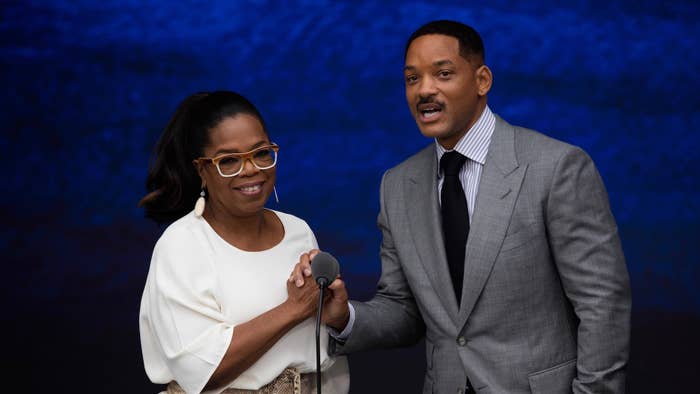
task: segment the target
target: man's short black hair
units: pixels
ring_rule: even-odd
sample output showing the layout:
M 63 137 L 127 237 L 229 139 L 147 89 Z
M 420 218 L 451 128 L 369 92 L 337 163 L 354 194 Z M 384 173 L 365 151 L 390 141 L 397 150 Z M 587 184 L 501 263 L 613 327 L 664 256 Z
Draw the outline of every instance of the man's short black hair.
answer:
M 473 62 L 478 65 L 483 65 L 485 62 L 485 52 L 483 42 L 479 34 L 476 30 L 469 26 L 459 22 L 448 20 L 435 20 L 427 23 L 416 30 L 409 38 L 406 44 L 404 58 L 406 57 L 408 49 L 411 43 L 417 38 L 425 35 L 436 34 L 448 36 L 456 38 L 459 41 L 460 55 L 468 61 Z

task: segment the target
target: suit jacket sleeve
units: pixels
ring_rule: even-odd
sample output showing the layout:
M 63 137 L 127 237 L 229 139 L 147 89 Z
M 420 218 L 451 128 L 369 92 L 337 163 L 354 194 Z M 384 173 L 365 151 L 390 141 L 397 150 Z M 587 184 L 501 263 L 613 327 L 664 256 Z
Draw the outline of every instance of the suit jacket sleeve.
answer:
M 392 237 L 391 225 L 387 212 L 387 190 L 398 190 L 400 186 L 394 177 L 394 182 L 390 181 L 391 177 L 391 170 L 385 173 L 381 183 L 380 196 L 380 212 L 378 216 L 378 226 L 382 233 L 382 241 L 380 251 L 382 270 L 381 276 L 377 286 L 377 293 L 369 302 L 363 302 L 351 301 L 355 311 L 355 321 L 351 333 L 344 343 L 335 342 L 334 353 L 345 354 L 362 350 L 411 345 L 418 341 L 425 333 L 425 327 L 411 290 L 405 277 Z
M 550 246 L 562 283 L 563 288 L 579 320 L 577 336 L 577 376 L 573 382 L 572 388 L 575 393 L 623 393 L 625 385 L 625 371 L 629 354 L 631 297 L 628 274 L 615 222 L 609 207 L 608 197 L 602 181 L 592 161 L 585 152 L 577 148 L 571 148 L 562 155 L 555 169 L 546 209 L 546 219 Z

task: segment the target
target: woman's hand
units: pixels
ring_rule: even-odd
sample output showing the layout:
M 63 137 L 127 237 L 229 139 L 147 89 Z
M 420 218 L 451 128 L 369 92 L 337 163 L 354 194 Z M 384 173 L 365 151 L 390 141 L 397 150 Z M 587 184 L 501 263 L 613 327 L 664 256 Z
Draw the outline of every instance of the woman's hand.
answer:
M 312 316 L 317 311 L 319 296 L 319 289 L 317 284 L 312 280 L 305 281 L 302 285 L 298 286 L 295 284 L 292 278 L 287 280 L 287 287 L 288 297 L 285 302 L 296 320 L 302 321 Z
M 236 378 L 267 352 L 277 341 L 291 329 L 317 312 L 319 295 L 318 285 L 312 280 L 308 280 L 297 286 L 290 277 L 287 281 L 287 287 L 288 297 L 284 302 L 256 317 L 244 323 L 236 325 L 227 351 L 205 387 L 209 389 L 223 386 Z

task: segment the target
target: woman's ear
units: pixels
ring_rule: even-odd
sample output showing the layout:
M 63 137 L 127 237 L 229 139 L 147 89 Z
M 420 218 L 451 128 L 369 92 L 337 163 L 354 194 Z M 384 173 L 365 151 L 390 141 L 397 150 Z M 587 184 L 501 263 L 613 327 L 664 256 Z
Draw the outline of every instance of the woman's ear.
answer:
M 192 162 L 192 163 L 201 179 L 204 180 L 204 164 L 201 160 L 195 159 Z

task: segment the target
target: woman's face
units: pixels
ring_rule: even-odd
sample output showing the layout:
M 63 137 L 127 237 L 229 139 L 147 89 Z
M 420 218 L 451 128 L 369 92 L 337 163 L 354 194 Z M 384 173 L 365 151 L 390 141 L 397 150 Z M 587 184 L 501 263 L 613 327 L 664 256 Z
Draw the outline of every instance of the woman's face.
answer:
M 260 212 L 263 208 L 274 187 L 276 175 L 276 167 L 260 171 L 250 161 L 246 160 L 239 175 L 227 178 L 220 176 L 214 164 L 210 162 L 199 162 L 198 171 L 208 191 L 206 210 L 215 215 L 226 214 L 242 217 L 254 215 Z M 254 116 L 247 114 L 240 114 L 233 117 L 227 117 L 209 131 L 209 143 L 204 148 L 203 156 L 211 158 L 227 153 L 239 153 L 248 152 L 258 147 L 270 144 L 269 138 L 263 129 L 261 122 Z

